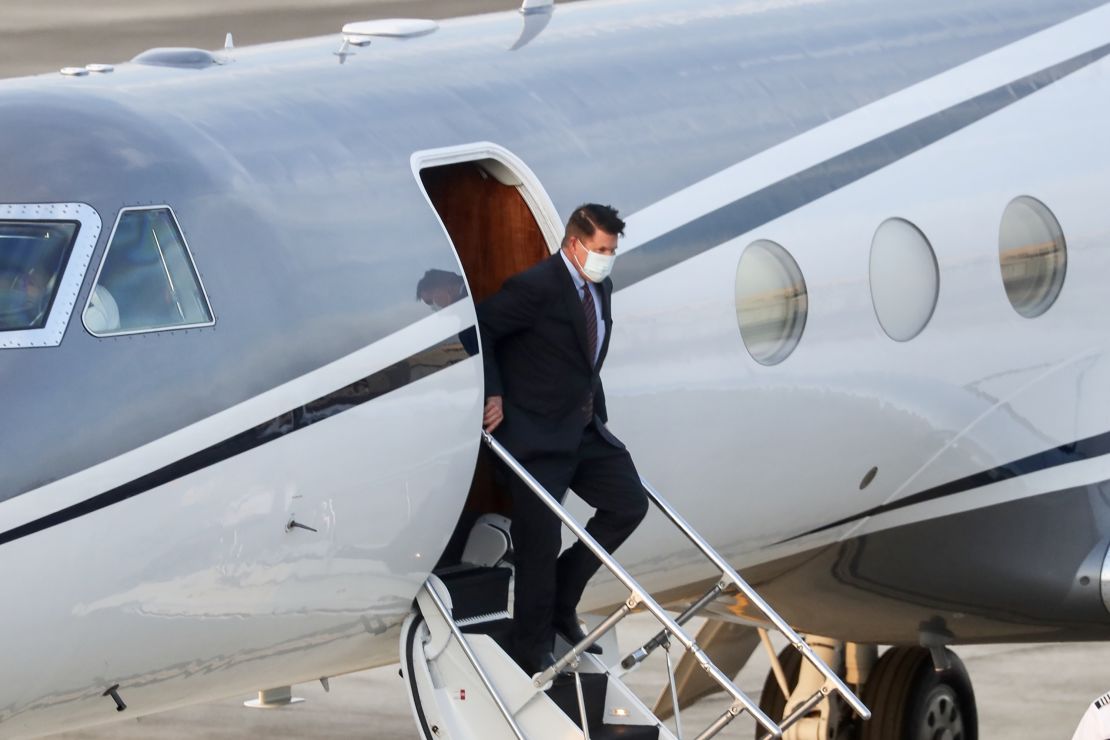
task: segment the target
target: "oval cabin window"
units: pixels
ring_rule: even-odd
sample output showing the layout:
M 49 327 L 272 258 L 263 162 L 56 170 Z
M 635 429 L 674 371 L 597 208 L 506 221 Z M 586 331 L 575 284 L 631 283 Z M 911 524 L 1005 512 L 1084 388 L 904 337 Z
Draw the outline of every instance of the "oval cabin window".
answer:
M 1062 228 L 1053 214 L 1043 203 L 1029 196 L 1021 196 L 1011 201 L 1004 212 L 1000 228 L 999 253 L 1001 273 L 1007 297 L 1014 308 L 1022 317 L 1033 318 L 1042 315 L 1053 305 L 1062 290 L 1067 266 L 1067 250 Z
M 781 362 L 792 353 L 799 342 L 806 322 L 808 303 L 806 284 L 797 263 L 783 247 L 771 241 L 761 240 L 750 244 L 741 255 L 736 273 L 735 294 L 737 318 L 741 335 L 747 349 L 754 359 L 764 365 L 773 365 Z
M 896 341 L 908 341 L 921 332 L 928 323 L 936 307 L 939 289 L 939 271 L 934 251 L 923 233 L 907 220 L 892 217 L 881 224 L 874 235 L 870 257 L 870 282 L 874 309 L 878 320 L 885 333 Z

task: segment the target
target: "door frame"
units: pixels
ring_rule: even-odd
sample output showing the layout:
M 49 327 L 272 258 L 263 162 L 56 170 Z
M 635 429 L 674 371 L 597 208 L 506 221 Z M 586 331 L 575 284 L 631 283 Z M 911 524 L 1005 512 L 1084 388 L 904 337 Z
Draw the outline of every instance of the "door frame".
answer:
M 561 244 L 563 233 L 563 225 L 553 202 L 537 176 L 525 162 L 506 148 L 492 142 L 482 141 L 472 143 L 417 151 L 410 156 L 410 164 L 415 180 L 453 249 L 454 243 L 435 206 L 427 192 L 420 176 L 422 170 L 445 165 L 492 160 L 505 167 L 520 183 L 514 185 L 533 214 L 551 254 L 557 252 Z M 461 265 L 465 278 L 465 267 Z

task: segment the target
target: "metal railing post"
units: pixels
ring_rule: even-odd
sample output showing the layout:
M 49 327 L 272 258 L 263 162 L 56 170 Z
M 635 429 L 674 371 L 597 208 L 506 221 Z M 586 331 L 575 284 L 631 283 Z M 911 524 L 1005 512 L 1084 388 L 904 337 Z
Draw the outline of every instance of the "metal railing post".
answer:
M 754 717 L 758 723 L 774 737 L 780 737 L 782 732 L 778 725 L 754 702 L 731 681 L 708 657 L 700 647 L 632 577 L 559 503 L 490 433 L 483 431 L 482 438 L 489 447 L 568 528 L 631 593 L 628 603 L 630 608 L 641 603 L 694 657 L 699 666 L 740 706 Z M 553 678 L 556 672 L 554 666 L 543 673 L 539 680 L 542 685 Z
M 622 668 L 629 670 L 644 660 L 657 648 L 666 642 L 667 634 L 666 630 L 660 630 L 655 636 L 624 658 L 621 663 Z M 676 617 L 675 620 L 679 625 L 683 625 L 709 603 L 725 590 L 723 583 L 718 583 Z
M 810 647 L 770 606 L 689 524 L 661 495 L 649 482 L 641 478 L 642 483 L 652 501 L 722 574 L 736 586 L 744 595 L 790 642 L 835 688 L 837 692 L 861 719 L 868 720 L 871 715 L 870 711 L 837 675 L 815 655 Z

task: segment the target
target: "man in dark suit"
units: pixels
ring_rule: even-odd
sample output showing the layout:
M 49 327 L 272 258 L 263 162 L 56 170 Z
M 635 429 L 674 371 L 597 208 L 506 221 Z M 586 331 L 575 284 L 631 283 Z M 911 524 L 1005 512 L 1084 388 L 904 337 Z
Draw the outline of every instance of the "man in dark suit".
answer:
M 554 497 L 564 500 L 568 486 L 597 510 L 585 528 L 610 553 L 628 537 L 647 513 L 648 501 L 628 451 L 608 429 L 604 392 L 599 373 L 606 355 L 612 325 L 611 304 L 612 283 L 608 276 L 624 226 L 614 208 L 588 203 L 576 209 L 568 221 L 560 252 L 506 280 L 500 291 L 478 306 L 486 382 L 484 425 Z M 509 476 L 513 505 L 511 534 L 515 553 L 514 648 L 515 658 L 530 675 L 550 665 L 555 630 L 574 643 L 585 637 L 576 615 L 578 600 L 601 562 L 578 541 L 560 555 L 561 521 L 515 476 Z

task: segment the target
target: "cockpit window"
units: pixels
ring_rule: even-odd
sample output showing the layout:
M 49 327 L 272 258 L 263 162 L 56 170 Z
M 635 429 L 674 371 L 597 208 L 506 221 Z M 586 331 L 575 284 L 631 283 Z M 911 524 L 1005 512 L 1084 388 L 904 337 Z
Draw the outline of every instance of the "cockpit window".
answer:
M 24 331 L 44 328 L 61 281 L 61 276 L 68 261 L 79 227 L 77 222 L 0 221 L 0 332 Z
M 205 326 L 214 324 L 212 312 L 190 254 L 172 211 L 166 207 L 121 210 L 121 212 L 84 313 L 84 324 L 91 333 L 100 336 Z

